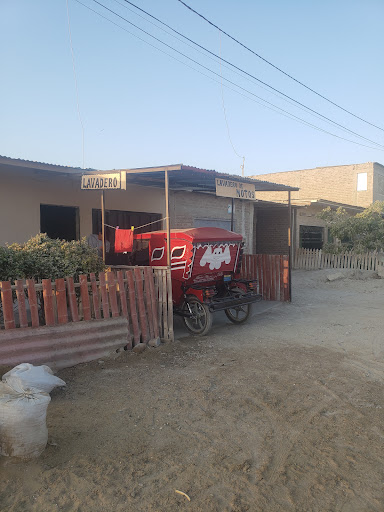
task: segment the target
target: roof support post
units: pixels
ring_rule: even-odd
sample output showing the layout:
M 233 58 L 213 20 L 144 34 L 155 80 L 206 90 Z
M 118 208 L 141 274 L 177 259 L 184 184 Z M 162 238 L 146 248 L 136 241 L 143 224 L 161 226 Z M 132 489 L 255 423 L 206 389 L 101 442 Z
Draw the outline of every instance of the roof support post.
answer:
M 288 293 L 288 299 L 290 303 L 291 301 L 291 280 L 292 258 L 292 213 L 291 196 L 291 192 L 289 189 L 288 194 L 288 266 L 289 278 L 288 276 L 289 281 L 288 286 L 289 286 Z
M 104 265 L 106 260 L 105 240 L 105 195 L 104 190 L 102 190 L 101 195 L 101 204 L 102 224 L 102 254 Z
M 169 207 L 169 188 L 168 169 L 165 169 L 165 191 L 166 213 L 166 219 L 167 241 L 167 264 L 168 268 L 171 268 L 171 263 L 170 242 L 170 228 Z

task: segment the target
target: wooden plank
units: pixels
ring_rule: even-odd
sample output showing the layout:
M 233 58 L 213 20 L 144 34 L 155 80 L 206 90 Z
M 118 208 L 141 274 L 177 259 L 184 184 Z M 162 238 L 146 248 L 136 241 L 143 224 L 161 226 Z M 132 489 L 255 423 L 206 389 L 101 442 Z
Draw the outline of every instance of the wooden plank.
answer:
M 64 324 L 68 322 L 68 311 L 66 291 L 65 281 L 62 277 L 55 280 L 57 312 L 58 324 Z
M 275 301 L 276 299 L 276 272 L 277 268 L 276 261 L 276 256 L 274 255 L 270 255 L 270 259 L 271 279 L 271 289 L 270 300 Z
M 154 269 L 155 283 L 155 296 L 157 304 L 157 316 L 158 320 L 159 334 L 160 338 L 163 338 L 162 325 L 162 305 L 160 293 L 161 295 L 161 293 L 159 285 L 161 273 L 162 271 L 158 269 Z
M 111 272 L 107 272 L 107 281 L 108 285 L 109 299 L 111 307 L 112 317 L 115 318 L 120 316 L 119 311 L 117 299 L 117 296 L 116 281 L 114 272 L 110 271 Z
M 261 296 L 262 294 L 262 278 L 262 264 L 261 255 L 256 255 L 257 272 L 258 284 L 258 292 Z
M 166 272 L 167 278 L 167 284 L 168 314 L 168 340 L 170 341 L 174 341 L 173 317 L 173 310 L 172 291 L 171 270 L 167 268 Z
M 11 282 L 7 281 L 1 281 L 1 295 L 3 311 L 4 325 L 5 329 L 12 329 L 16 328 L 13 306 L 13 300 L 12 293 Z
M 145 299 L 145 303 L 147 314 L 147 318 L 148 322 L 150 339 L 154 339 L 154 331 L 153 318 L 152 303 L 150 290 L 150 286 L 149 282 L 151 278 L 148 272 L 151 273 L 150 267 L 144 267 L 144 285 Z
M 28 327 L 28 320 L 26 306 L 26 300 L 24 288 L 24 284 L 23 280 L 15 280 L 16 289 L 16 293 L 18 305 L 19 319 L 19 327 L 24 328 Z
M 288 256 L 283 256 L 283 276 L 284 296 L 284 301 L 288 301 L 290 300 L 289 287 L 289 271 Z
M 101 297 L 101 301 L 103 314 L 103 318 L 109 318 L 110 316 L 109 304 L 107 288 L 106 283 L 105 273 L 100 271 L 99 276 L 100 287 Z
M 284 301 L 284 264 L 283 255 L 280 255 L 279 258 L 279 299 L 280 301 Z
M 52 284 L 50 279 L 42 279 L 43 293 L 44 310 L 45 316 L 45 323 L 47 326 L 51 326 L 55 325 L 55 320 L 53 302 L 53 295 Z
M 256 255 L 252 255 L 252 271 L 253 275 L 252 279 L 256 281 L 257 281 L 257 260 Z
M 162 290 L 163 294 L 162 298 L 163 312 L 163 317 L 162 322 L 163 320 L 164 340 L 168 340 L 169 333 L 168 328 L 168 321 L 167 300 L 167 276 L 166 271 L 163 271 L 162 278 Z
M 144 301 L 143 282 L 141 271 L 137 266 L 134 270 L 134 274 L 135 278 L 136 286 L 137 301 L 139 314 L 139 318 L 142 337 L 142 342 L 145 343 L 149 341 L 149 331 L 147 321 L 145 305 Z
M 128 308 L 126 290 L 124 280 L 124 275 L 122 270 L 118 270 L 117 273 L 118 290 L 119 294 L 121 309 L 122 314 L 127 320 L 127 348 L 128 350 L 132 349 L 132 337 L 130 329 L 128 312 Z
M 88 284 L 87 275 L 83 274 L 81 274 L 80 276 L 79 274 L 80 291 L 82 304 L 83 320 L 87 321 L 92 319 L 91 318 L 91 309 L 88 288 Z
M 38 307 L 36 290 L 35 287 L 35 283 L 33 279 L 27 279 L 26 281 L 27 287 L 29 307 L 31 316 L 32 327 L 39 327 L 40 324 Z
M 134 342 L 133 343 L 134 346 L 140 343 L 140 333 L 138 317 L 136 303 L 136 299 L 135 284 L 134 280 L 133 271 L 129 270 L 126 273 L 128 290 L 129 302 L 129 307 L 132 326 Z
M 118 272 L 117 270 L 117 279 L 119 290 L 119 295 L 122 314 L 124 317 L 128 318 L 128 312 L 127 299 L 125 287 L 123 271 L 119 270 Z
M 160 336 L 159 330 L 158 317 L 158 303 L 156 297 L 155 290 L 154 275 L 153 271 L 150 267 L 148 270 L 148 280 L 149 284 L 150 296 L 152 307 L 153 325 L 154 333 L 154 337 L 157 338 Z
M 100 303 L 99 292 L 97 285 L 95 273 L 90 273 L 90 277 L 92 294 L 92 300 L 94 315 L 95 319 L 101 319 Z
M 66 279 L 69 307 L 71 315 L 71 318 L 72 322 L 78 322 L 79 320 L 79 315 L 78 311 L 77 300 L 74 285 L 74 281 L 72 277 L 67 277 Z

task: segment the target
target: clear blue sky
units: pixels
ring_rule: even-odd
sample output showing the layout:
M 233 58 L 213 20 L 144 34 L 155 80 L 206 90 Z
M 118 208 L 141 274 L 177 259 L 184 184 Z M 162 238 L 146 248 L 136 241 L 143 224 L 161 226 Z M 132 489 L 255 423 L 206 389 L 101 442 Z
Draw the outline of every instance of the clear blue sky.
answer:
M 151 47 L 85 8 L 74 0 L 68 0 L 80 106 L 85 136 L 85 166 L 100 169 L 140 167 L 179 163 L 239 174 L 241 159 L 236 156 L 229 141 L 223 110 L 220 84 L 209 79 Z M 384 107 L 383 98 L 384 76 L 383 0 L 272 0 L 261 2 L 250 0 L 186 0 L 187 3 L 267 59 L 337 103 L 375 124 L 384 127 Z M 82 132 L 78 117 L 65 0 L 1 0 L 0 5 L 0 51 L 1 67 L 0 154 L 12 157 L 82 167 Z M 245 157 L 246 174 L 252 174 L 372 161 L 384 162 L 384 152 L 355 145 L 332 137 L 284 117 L 224 87 L 224 99 L 230 133 L 237 152 Z M 373 128 L 344 113 L 302 88 L 231 41 L 219 32 L 191 13 L 176 0 L 132 0 L 138 5 L 194 40 L 296 99 L 364 136 L 384 144 L 384 132 Z M 223 76 L 256 94 L 324 129 L 353 140 L 360 140 L 306 113 L 226 68 L 222 68 Z M 141 27 L 220 74 L 219 65 L 140 18 L 114 0 L 99 1 Z M 153 44 L 203 72 L 207 72 L 110 14 L 91 0 L 80 1 Z

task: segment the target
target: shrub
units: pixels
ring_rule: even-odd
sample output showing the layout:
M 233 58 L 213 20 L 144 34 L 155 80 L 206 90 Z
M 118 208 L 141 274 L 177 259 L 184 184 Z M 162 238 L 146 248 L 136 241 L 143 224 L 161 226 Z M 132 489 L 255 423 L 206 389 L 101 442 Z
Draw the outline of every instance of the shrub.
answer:
M 79 274 L 87 274 L 91 272 L 98 272 L 104 270 L 105 266 L 103 262 L 99 257 L 96 249 L 89 247 L 85 238 L 78 241 L 68 241 L 57 239 L 51 239 L 45 234 L 39 234 L 22 244 L 14 244 L 4 247 L 0 247 L 0 280 L 12 280 L 26 278 L 42 279 L 45 278 L 55 280 L 53 279 L 71 276 L 77 278 Z
M 328 208 L 322 211 L 318 216 L 327 222 L 326 223 L 330 230 L 331 235 L 339 240 L 339 244 L 333 244 L 334 251 L 349 250 L 353 250 L 354 252 L 379 251 L 384 249 L 384 202 L 377 201 L 362 212 L 350 217 L 343 208 L 339 208 L 335 211 Z M 332 244 L 328 244 L 328 249 L 332 249 Z

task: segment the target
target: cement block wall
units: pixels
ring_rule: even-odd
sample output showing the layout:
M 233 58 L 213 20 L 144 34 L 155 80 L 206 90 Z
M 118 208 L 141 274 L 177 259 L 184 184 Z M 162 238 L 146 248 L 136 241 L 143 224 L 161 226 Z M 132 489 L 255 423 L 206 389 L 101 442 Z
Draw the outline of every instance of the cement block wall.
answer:
M 380 195 L 384 200 L 384 167 L 379 164 L 368 162 L 369 163 L 338 166 L 274 173 L 253 176 L 254 178 L 292 186 L 299 187 L 301 190 L 292 192 L 292 200 L 324 199 L 345 204 L 349 204 L 366 208 L 374 201 L 375 193 L 377 195 L 378 183 L 382 176 L 382 194 Z M 273 201 L 286 202 L 286 192 L 257 192 L 257 199 Z M 360 173 L 367 173 L 367 191 L 357 191 L 357 175 Z M 377 175 L 374 179 L 374 168 Z
M 231 214 L 228 209 L 231 204 L 231 199 L 202 193 L 192 193 L 181 191 L 171 191 L 170 196 L 170 208 L 171 228 L 190 228 L 196 226 L 195 220 L 224 220 L 230 222 L 231 218 Z M 251 201 L 239 200 L 235 200 L 234 217 L 234 231 L 243 235 L 245 246 L 245 252 L 250 253 L 253 248 L 253 217 L 254 203 Z

